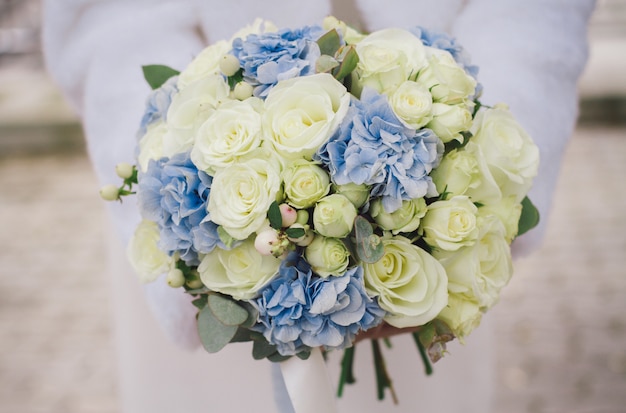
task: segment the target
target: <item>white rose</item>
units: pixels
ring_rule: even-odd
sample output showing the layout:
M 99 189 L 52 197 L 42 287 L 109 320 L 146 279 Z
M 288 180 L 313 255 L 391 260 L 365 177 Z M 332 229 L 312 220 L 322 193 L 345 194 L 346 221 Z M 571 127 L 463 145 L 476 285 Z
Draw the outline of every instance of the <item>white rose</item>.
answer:
M 425 216 L 427 209 L 424 198 L 420 198 L 402 201 L 402 206 L 394 212 L 389 213 L 384 210 L 383 204 L 381 198 L 377 198 L 371 203 L 370 210 L 370 214 L 376 223 L 384 230 L 391 231 L 394 235 L 403 232 L 408 233 L 414 231 L 418 228 L 422 218 Z
M 439 166 L 432 171 L 430 175 L 434 182 L 439 193 L 447 192 L 449 196 L 466 195 L 470 197 L 473 202 L 478 202 L 483 204 L 499 202 L 501 198 L 501 192 L 490 171 L 483 156 L 479 146 L 470 140 L 464 148 L 460 149 L 454 149 L 444 156 Z
M 377 296 L 380 307 L 388 312 L 385 321 L 393 326 L 400 328 L 423 325 L 435 318 L 448 302 L 447 283 L 447 277 L 444 269 L 435 258 L 403 237 L 383 239 L 384 256 L 374 264 L 363 264 L 365 286 L 369 295 Z
M 231 48 L 231 44 L 227 41 L 221 40 L 202 50 L 179 75 L 177 87 L 181 90 L 184 89 L 194 82 L 206 77 L 220 74 L 220 70 L 219 63 Z
M 155 281 L 160 275 L 168 272 L 172 263 L 172 258 L 167 254 L 158 248 L 158 243 L 160 236 L 158 225 L 155 222 L 147 220 L 142 220 L 136 229 L 131 239 L 127 249 L 127 256 L 133 268 L 138 275 L 141 282 L 147 283 Z
M 315 163 L 300 159 L 293 162 L 284 170 L 282 176 L 284 183 L 284 192 L 287 198 L 288 203 L 294 207 L 299 209 L 308 208 L 312 206 L 323 197 L 329 193 L 330 187 L 330 178 L 327 171 Z
M 246 158 L 216 173 L 212 182 L 210 195 L 207 209 L 211 220 L 221 226 L 232 237 L 239 240 L 243 240 L 263 226 L 270 206 L 277 198 L 281 186 L 280 171 L 273 159 L 268 159 L 264 151 L 260 149 L 250 153 Z
M 465 105 L 449 105 L 441 103 L 434 103 L 432 106 L 432 120 L 426 126 L 429 128 L 445 143 L 455 140 L 463 143 L 463 137 L 460 132 L 469 131 L 472 125 L 472 115 Z
M 195 137 L 195 141 L 191 154 L 192 161 L 198 168 L 212 175 L 218 170 L 226 168 L 239 158 L 260 146 L 262 136 L 261 129 L 261 115 L 257 112 L 249 99 L 245 101 L 229 101 L 219 106 L 216 110 L 200 127 Z
M 524 198 L 532 185 L 533 178 L 537 175 L 539 163 L 539 150 L 530 137 L 514 118 L 507 108 L 502 105 L 497 105 L 493 108 L 481 111 L 477 115 L 471 132 L 475 135 L 471 140 L 479 145 L 491 172 L 501 190 L 504 197 L 514 195 L 519 202 Z
M 448 304 L 441 312 L 437 318 L 441 320 L 447 324 L 461 343 L 464 343 L 464 338 L 468 336 L 473 330 L 479 326 L 483 314 L 478 304 L 474 301 L 458 294 L 450 294 L 448 298 Z
M 425 86 L 412 81 L 404 81 L 389 97 L 389 102 L 395 114 L 408 126 L 417 130 L 432 120 L 431 108 L 432 110 L 432 95 Z
M 146 134 L 139 140 L 139 153 L 137 158 L 141 171 L 146 172 L 150 160 L 158 160 L 164 156 L 163 147 L 163 139 L 168 130 L 167 126 L 163 121 L 158 121 L 148 126 Z
M 425 49 L 421 41 L 408 30 L 393 28 L 377 31 L 372 33 L 356 44 L 356 49 L 359 59 L 356 70 L 357 75 L 356 84 L 357 91 L 365 86 L 372 88 L 380 93 L 392 93 L 404 82 L 422 70 L 427 64 Z
M 448 200 L 436 201 L 428 206 L 428 210 L 422 221 L 421 228 L 424 234 L 423 241 L 436 248 L 448 251 L 455 251 L 462 247 L 472 245 L 475 243 L 478 236 L 478 230 L 476 216 L 477 212 L 477 208 L 467 196 L 455 196 Z
M 312 155 L 326 142 L 335 131 L 345 116 L 349 107 L 350 95 L 344 86 L 329 74 L 323 73 L 310 76 L 301 77 L 280 81 L 270 92 L 265 102 L 266 111 L 263 115 L 263 122 L 264 134 L 267 140 L 272 142 L 277 152 L 288 159 L 303 158 L 311 160 Z
M 449 281 L 448 289 L 452 293 L 463 295 L 468 299 L 476 301 L 482 309 L 490 309 L 498 300 L 500 291 L 509 281 L 513 273 L 513 269 L 509 244 L 506 240 L 504 226 L 496 216 L 480 219 L 480 232 L 478 240 L 474 245 L 466 247 L 454 252 L 434 250 L 433 254 L 445 268 Z
M 509 244 L 511 243 L 518 233 L 519 222 L 522 210 L 521 202 L 517 201 L 514 196 L 509 196 L 494 203 L 486 204 L 478 208 L 478 216 L 480 217 L 487 218 L 491 216 L 496 216 L 503 223 L 505 230 L 505 238 Z
M 196 130 L 214 111 L 216 107 L 227 100 L 230 92 L 229 87 L 221 75 L 211 75 L 194 82 L 186 88 L 173 96 L 172 101 L 167 113 L 167 119 L 168 131 L 163 140 L 164 154 L 169 157 L 177 153 L 184 152 L 192 148 Z
M 462 103 L 475 92 L 476 82 L 474 78 L 467 74 L 461 66 L 457 63 L 449 52 L 428 47 L 427 49 L 429 54 L 427 66 L 418 74 L 416 81 L 424 85 L 432 94 L 435 102 L 454 104 Z
M 198 267 L 198 271 L 203 284 L 214 291 L 229 295 L 238 300 L 247 300 L 255 297 L 258 291 L 268 283 L 277 274 L 281 260 L 270 255 L 261 255 L 255 250 L 253 239 L 249 239 L 231 250 L 215 249 L 204 257 Z

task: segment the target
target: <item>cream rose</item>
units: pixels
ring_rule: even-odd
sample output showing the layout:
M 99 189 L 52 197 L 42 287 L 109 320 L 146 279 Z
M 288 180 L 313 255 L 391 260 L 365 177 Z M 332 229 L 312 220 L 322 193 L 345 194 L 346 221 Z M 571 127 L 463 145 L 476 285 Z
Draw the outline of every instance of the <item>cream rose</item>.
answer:
M 425 215 L 427 210 L 425 199 L 421 198 L 410 200 L 404 200 L 401 207 L 392 213 L 388 213 L 384 209 L 381 198 L 378 198 L 371 202 L 370 210 L 370 214 L 376 223 L 384 230 L 391 231 L 395 235 L 401 232 L 407 233 L 414 231 L 419 227 L 421 220 Z
M 244 161 L 236 163 L 216 173 L 212 182 L 210 195 L 207 209 L 212 221 L 222 226 L 225 231 L 235 239 L 243 240 L 263 226 L 270 206 L 277 198 L 281 187 L 280 170 L 274 161 L 266 157 L 267 153 L 259 149 L 249 154 Z
M 341 240 L 336 238 L 330 238 L 319 235 L 317 235 L 309 245 L 305 248 L 305 257 L 315 273 L 324 278 L 332 275 L 337 276 L 343 275 L 349 265 L 350 255 L 349 251 Z
M 480 324 L 483 314 L 478 304 L 474 301 L 458 294 L 450 294 L 448 304 L 441 312 L 437 318 L 441 320 L 447 324 L 461 343 L 464 343 L 464 339 Z
M 444 269 L 435 258 L 403 237 L 383 239 L 384 255 L 380 260 L 373 264 L 363 264 L 365 286 L 368 294 L 378 297 L 379 306 L 388 312 L 385 321 L 394 326 L 400 328 L 423 325 L 435 318 L 448 302 L 447 283 L 447 277 Z
M 356 184 L 351 182 L 341 185 L 331 184 L 332 192 L 340 194 L 346 197 L 357 209 L 362 207 L 369 199 L 370 193 L 370 187 L 364 184 Z
M 150 160 L 158 160 L 164 156 L 163 147 L 163 139 L 168 131 L 167 125 L 163 121 L 158 121 L 148 126 L 146 134 L 139 140 L 139 153 L 137 158 L 140 169 L 144 172 L 146 171 Z
M 478 240 L 474 245 L 466 247 L 454 252 L 434 250 L 433 255 L 445 268 L 448 275 L 449 283 L 448 288 L 451 293 L 459 294 L 478 303 L 481 309 L 490 309 L 497 301 L 501 290 L 510 280 L 513 270 L 509 243 L 506 241 L 504 226 L 496 216 L 480 219 L 480 232 Z
M 254 246 L 254 242 L 251 238 L 231 250 L 225 250 L 217 248 L 205 256 L 198 267 L 198 271 L 203 284 L 211 290 L 230 295 L 237 300 L 247 300 L 256 296 L 258 291 L 268 283 L 277 274 L 281 260 L 270 255 L 265 256 L 258 253 Z
M 320 199 L 328 194 L 330 189 L 330 179 L 328 172 L 315 163 L 301 159 L 295 161 L 285 168 L 282 175 L 284 183 L 284 193 L 287 198 L 287 202 L 294 207 L 300 209 L 308 208 L 314 205 Z
M 177 87 L 181 90 L 184 89 L 191 84 L 206 77 L 220 74 L 220 70 L 219 63 L 231 48 L 231 44 L 225 40 L 221 40 L 202 50 L 179 75 Z
M 366 86 L 372 88 L 380 93 L 391 94 L 404 82 L 422 70 L 427 64 L 425 49 L 421 41 L 407 30 L 394 28 L 377 31 L 372 33 L 356 44 L 356 49 L 359 59 L 356 70 L 355 86 L 357 91 Z
M 483 205 L 478 210 L 478 217 L 484 218 L 488 218 L 491 216 L 495 216 L 503 223 L 505 231 L 504 233 L 506 241 L 510 244 L 517 235 L 522 209 L 522 204 L 516 200 L 514 196 L 508 196 L 510 197 L 503 198 L 497 202 Z
M 227 100 L 230 92 L 228 85 L 220 75 L 211 75 L 194 82 L 174 96 L 167 113 L 168 132 L 164 135 L 163 142 L 164 155 L 169 156 L 189 150 L 193 146 L 195 133 L 197 129 L 214 111 L 216 107 Z
M 479 146 L 470 140 L 463 149 L 454 149 L 444 156 L 439 166 L 432 171 L 430 175 L 439 193 L 447 192 L 450 196 L 465 195 L 470 196 L 473 202 L 479 202 L 483 204 L 494 203 L 498 202 L 501 198 L 501 192 L 490 171 Z
M 537 174 L 539 163 L 539 150 L 530 137 L 514 118 L 505 105 L 497 105 L 493 108 L 480 111 L 477 115 L 471 132 L 475 135 L 471 140 L 479 145 L 490 170 L 502 192 L 504 197 L 514 195 L 519 202 L 525 197 L 531 186 L 533 179 Z
M 133 268 L 138 275 L 141 282 L 146 283 L 155 281 L 161 275 L 169 271 L 173 259 L 157 247 L 160 236 L 159 229 L 157 223 L 149 220 L 142 220 L 136 229 L 131 239 L 127 249 L 127 256 Z
M 357 213 L 357 211 L 353 204 L 345 196 L 338 194 L 332 194 L 321 199 L 315 206 L 313 214 L 313 222 L 315 231 L 324 236 L 340 238 L 346 237 L 352 230 Z
M 467 196 L 455 196 L 448 200 L 436 201 L 428 206 L 428 210 L 425 216 L 422 220 L 421 228 L 424 235 L 423 239 L 430 245 L 436 248 L 448 251 L 455 251 L 462 247 L 473 245 L 478 237 L 478 231 L 476 215 L 477 213 L 477 208 Z
M 469 131 L 472 125 L 472 115 L 465 105 L 449 105 L 441 103 L 434 103 L 432 106 L 432 120 L 426 126 L 429 128 L 445 143 L 455 140 L 463 143 L 463 137 L 460 132 Z
M 415 129 L 419 129 L 431 121 L 432 117 L 432 112 L 433 107 L 432 96 L 426 87 L 418 83 L 411 81 L 404 81 L 389 97 L 389 102 L 394 112 L 398 117 L 402 121 L 408 126 Z
M 476 86 L 476 80 L 467 74 L 461 66 L 457 63 L 449 52 L 442 50 L 428 47 L 428 64 L 418 75 L 416 81 L 426 87 L 432 94 L 435 102 L 450 104 L 457 104 L 465 102 L 474 93 Z
M 265 112 L 263 116 L 263 125 L 265 138 L 273 144 L 277 152 L 287 159 L 305 158 L 310 161 L 313 154 L 329 139 L 345 116 L 349 106 L 350 96 L 345 87 L 328 73 L 321 73 L 316 75 L 294 78 L 279 82 L 270 92 L 265 101 Z
M 190 156 L 193 162 L 198 168 L 212 175 L 218 170 L 228 167 L 240 157 L 249 153 L 260 146 L 262 137 L 261 126 L 261 116 L 251 102 L 257 98 L 242 101 L 234 100 L 220 105 L 215 111 L 199 128 L 195 138 L 195 142 Z

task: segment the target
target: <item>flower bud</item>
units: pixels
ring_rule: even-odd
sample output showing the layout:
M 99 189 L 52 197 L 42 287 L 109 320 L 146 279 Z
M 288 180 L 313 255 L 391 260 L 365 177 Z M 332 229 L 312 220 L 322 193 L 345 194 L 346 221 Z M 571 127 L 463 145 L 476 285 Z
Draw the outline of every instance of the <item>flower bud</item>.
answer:
M 254 242 L 255 249 L 262 255 L 267 256 L 272 254 L 276 245 L 277 245 L 279 241 L 279 237 L 277 231 L 271 228 L 258 233 Z
M 297 211 L 289 205 L 284 203 L 279 205 L 279 207 L 282 219 L 282 227 L 290 227 L 296 222 L 297 218 Z
M 302 237 L 296 241 L 295 242 L 296 245 L 301 247 L 305 247 L 311 244 L 312 240 L 313 241 L 315 237 L 314 231 L 309 230 L 307 232 L 306 230 L 304 237 Z
M 114 201 L 119 199 L 119 188 L 112 184 L 109 184 L 102 187 L 99 192 L 102 199 L 108 201 Z
M 241 81 L 243 82 L 240 82 L 235 85 L 233 93 L 235 98 L 239 100 L 244 100 L 252 96 L 253 94 L 253 88 L 249 83 L 245 82 Z
M 297 208 L 307 208 L 312 206 L 320 199 L 329 193 L 330 187 L 330 179 L 328 172 L 315 163 L 303 159 L 294 161 L 283 173 L 284 188 L 289 204 Z
M 368 185 L 362 184 L 356 184 L 351 182 L 346 184 L 340 185 L 333 184 L 332 187 L 334 193 L 340 194 L 346 197 L 357 209 L 361 207 L 368 201 L 370 194 L 370 189 Z
M 315 207 L 313 215 L 313 221 L 315 230 L 320 234 L 327 237 L 331 237 L 342 238 L 348 235 L 352 230 L 355 219 L 357 215 L 357 211 L 353 204 L 344 196 L 339 194 L 334 194 L 325 197 L 320 200 Z
M 133 175 L 134 171 L 134 167 L 128 163 L 122 162 L 124 163 L 118 163 L 115 167 L 116 174 L 121 178 L 123 179 L 127 179 L 131 177 Z
M 302 225 L 304 225 L 308 223 L 310 215 L 308 211 L 306 210 L 297 210 L 297 217 L 296 222 Z
M 168 273 L 166 279 L 167 284 L 171 287 L 173 288 L 177 288 L 182 287 L 185 283 L 186 281 L 183 273 L 180 269 L 176 268 L 172 268 Z
M 219 64 L 220 70 L 224 75 L 229 77 L 232 76 L 238 72 L 240 68 L 240 64 L 238 59 L 233 55 L 227 54 L 223 56 L 223 57 Z
M 338 276 L 343 274 L 347 269 L 349 262 L 350 254 L 343 242 L 336 238 L 330 238 L 322 236 L 315 236 L 310 245 L 305 248 L 305 257 L 315 273 L 324 278 L 333 275 Z
M 190 289 L 198 289 L 203 287 L 204 285 L 200 277 L 199 273 L 195 270 L 191 272 L 191 277 L 187 279 L 186 284 Z
M 370 214 L 376 223 L 384 230 L 391 231 L 395 234 L 402 232 L 408 233 L 414 231 L 418 228 L 422 218 L 425 216 L 427 209 L 425 200 L 422 198 L 402 201 L 402 207 L 391 213 L 387 213 L 384 209 L 381 198 L 378 198 L 371 202 Z

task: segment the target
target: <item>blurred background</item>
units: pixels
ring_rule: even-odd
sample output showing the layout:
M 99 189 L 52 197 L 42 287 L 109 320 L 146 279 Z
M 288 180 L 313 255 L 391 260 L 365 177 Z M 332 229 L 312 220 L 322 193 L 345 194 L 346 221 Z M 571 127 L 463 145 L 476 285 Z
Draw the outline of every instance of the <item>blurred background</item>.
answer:
M 0 413 L 117 413 L 115 368 L 108 282 L 104 274 L 106 219 L 97 184 L 87 158 L 79 124 L 44 71 L 40 42 L 40 3 L 36 0 L 0 0 Z M 566 154 L 543 250 L 516 263 L 516 274 L 493 313 L 498 333 L 498 364 L 497 413 L 626 413 L 626 191 L 626 0 L 600 0 L 590 25 L 591 57 L 581 84 L 581 117 Z

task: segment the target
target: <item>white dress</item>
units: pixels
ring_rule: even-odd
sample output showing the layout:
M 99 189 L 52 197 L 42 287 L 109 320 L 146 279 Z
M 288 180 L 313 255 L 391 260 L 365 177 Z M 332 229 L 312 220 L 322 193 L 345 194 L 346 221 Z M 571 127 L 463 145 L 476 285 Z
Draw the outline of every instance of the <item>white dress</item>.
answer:
M 95 172 L 102 183 L 117 182 L 113 166 L 120 161 L 132 162 L 136 133 L 149 89 L 142 78 L 141 65 L 157 63 L 181 69 L 208 43 L 229 38 L 235 31 L 259 17 L 274 21 L 281 28 L 317 23 L 332 11 L 328 1 L 232 0 L 226 1 L 194 0 L 44 0 L 44 49 L 49 69 L 82 119 Z M 542 162 L 531 197 L 544 217 L 539 228 L 515 241 L 515 253 L 526 253 L 537 246 L 543 234 L 563 149 L 574 127 L 577 110 L 576 83 L 587 57 L 586 24 L 594 4 L 593 0 L 497 0 L 415 0 L 389 1 L 361 0 L 356 2 L 363 24 L 368 30 L 419 25 L 452 32 L 471 54 L 473 63 L 481 67 L 479 77 L 485 91 L 482 101 L 491 104 L 504 101 L 540 146 Z M 270 363 L 252 361 L 248 344 L 232 345 L 212 356 L 197 348 L 193 307 L 181 291 L 168 288 L 163 281 L 141 287 L 125 260 L 124 247 L 140 217 L 132 202 L 127 202 L 108 206 L 115 229 L 110 238 L 110 271 L 113 288 L 121 405 L 123 413 L 278 411 L 274 405 Z M 386 356 L 400 402 L 395 409 L 389 400 L 377 403 L 369 346 L 358 344 L 356 367 L 358 384 L 347 388 L 340 403 L 340 412 L 490 412 L 493 383 L 493 350 L 492 330 L 487 314 L 481 327 L 468 338 L 466 346 L 455 345 L 451 348 L 452 355 L 435 365 L 435 376 L 426 378 L 414 345 L 408 337 L 393 339 L 394 350 Z M 328 363 L 333 375 L 337 376 L 339 355 L 331 355 Z M 283 402 L 281 411 L 289 411 Z

